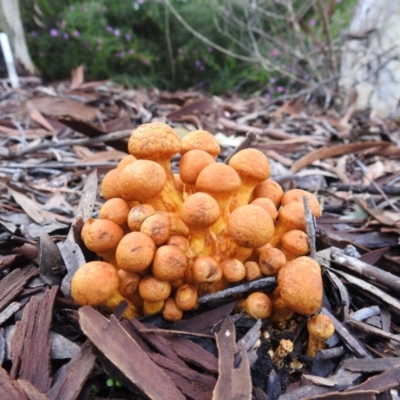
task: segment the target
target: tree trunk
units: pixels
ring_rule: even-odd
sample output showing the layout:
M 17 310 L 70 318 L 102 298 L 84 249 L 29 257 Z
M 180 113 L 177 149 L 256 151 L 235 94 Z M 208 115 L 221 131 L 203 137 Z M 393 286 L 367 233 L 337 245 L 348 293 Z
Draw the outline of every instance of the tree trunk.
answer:
M 399 56 L 400 50 L 400 2 L 396 0 L 359 0 L 356 12 L 346 35 L 347 41 L 342 51 L 340 86 L 349 99 L 356 91 L 357 99 L 355 105 L 358 109 L 371 108 L 379 117 L 400 116 L 400 60 Z
M 0 30 L 8 35 L 8 36 L 15 60 L 17 68 L 20 73 L 26 73 L 34 75 L 38 74 L 38 71 L 31 58 L 28 49 L 25 38 L 23 26 L 22 25 L 19 7 L 19 0 L 0 0 Z

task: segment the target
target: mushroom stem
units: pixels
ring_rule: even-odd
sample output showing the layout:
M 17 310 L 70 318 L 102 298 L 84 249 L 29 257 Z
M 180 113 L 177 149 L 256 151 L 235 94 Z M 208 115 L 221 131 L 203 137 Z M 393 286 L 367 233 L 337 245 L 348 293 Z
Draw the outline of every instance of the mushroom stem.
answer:
M 328 338 L 332 336 L 335 330 L 334 325 L 332 321 L 329 317 L 322 314 L 318 314 L 309 319 L 307 326 L 309 333 L 309 339 L 306 354 L 311 357 L 315 357 L 316 351 L 321 350 L 325 348 L 325 342 Z

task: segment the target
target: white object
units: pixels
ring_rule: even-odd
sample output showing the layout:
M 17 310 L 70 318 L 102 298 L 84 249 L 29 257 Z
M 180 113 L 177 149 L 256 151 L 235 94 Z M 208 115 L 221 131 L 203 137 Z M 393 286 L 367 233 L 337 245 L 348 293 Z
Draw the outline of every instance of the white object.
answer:
M 14 59 L 9 41 L 7 34 L 3 33 L 0 33 L 0 42 L 1 48 L 3 53 L 8 75 L 12 88 L 18 88 L 20 87 L 19 83 L 19 79 L 16 71 Z

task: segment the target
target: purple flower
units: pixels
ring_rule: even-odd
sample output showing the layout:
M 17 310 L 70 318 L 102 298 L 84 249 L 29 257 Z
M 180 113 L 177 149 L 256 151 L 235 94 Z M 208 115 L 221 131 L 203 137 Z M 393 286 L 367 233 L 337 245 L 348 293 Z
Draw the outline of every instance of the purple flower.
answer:
M 31 31 L 30 34 L 31 37 L 37 37 L 37 32 L 35 31 Z
M 79 37 L 80 36 L 80 32 L 78 30 L 74 30 L 73 33 L 73 34 L 75 37 Z
M 271 95 L 269 93 L 265 93 L 267 94 L 263 94 L 265 95 L 263 96 L 265 101 L 268 102 L 271 100 Z
M 114 29 L 110 26 L 107 26 L 106 30 L 109 32 L 112 32 L 113 30 Z
M 127 41 L 129 41 L 133 38 L 132 37 L 130 33 L 126 33 L 124 36 Z
M 125 54 L 123 51 L 120 51 L 115 54 L 117 58 L 124 58 Z
M 63 38 L 66 40 L 68 40 L 70 36 L 68 36 L 70 35 L 66 32 L 63 33 Z
M 131 55 L 135 54 L 135 50 L 133 49 L 129 49 L 128 53 Z
M 142 62 L 142 64 L 147 66 L 148 65 L 150 64 L 150 61 L 146 59 L 143 59 Z
M 50 32 L 49 30 L 51 36 L 53 37 L 57 37 L 58 35 L 58 30 L 54 28 L 52 28 L 51 30 L 50 28 Z
M 207 49 L 207 52 L 211 53 L 212 51 L 213 53 L 213 49 L 210 45 Z
M 277 92 L 281 93 L 282 91 L 283 93 L 284 89 L 282 86 L 277 86 L 276 88 Z
M 115 29 L 113 33 L 114 33 L 115 36 L 120 36 L 120 30 L 119 29 Z
M 277 57 L 279 55 L 279 51 L 276 49 L 274 49 L 270 51 L 269 55 L 272 57 Z
M 271 84 L 275 83 L 276 79 L 274 77 L 270 77 L 269 80 L 270 84 Z
M 316 20 L 315 19 L 311 19 L 309 22 L 310 27 L 311 26 L 315 26 L 316 24 Z

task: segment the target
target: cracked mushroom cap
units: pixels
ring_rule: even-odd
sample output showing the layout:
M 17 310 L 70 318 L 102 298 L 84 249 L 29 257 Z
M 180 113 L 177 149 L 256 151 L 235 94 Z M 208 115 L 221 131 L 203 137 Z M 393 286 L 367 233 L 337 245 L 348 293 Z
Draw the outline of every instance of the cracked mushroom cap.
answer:
M 180 138 L 174 129 L 165 123 L 157 122 L 142 124 L 132 131 L 128 144 L 128 150 L 130 154 L 139 159 L 156 160 L 160 159 L 161 160 L 169 159 L 181 150 L 181 142 Z
M 108 263 L 100 261 L 93 261 L 84 264 L 76 271 L 71 280 L 71 295 L 75 302 L 80 305 L 89 305 L 96 306 L 104 304 L 117 293 L 119 284 L 119 277 L 116 268 L 112 265 Z
M 267 211 L 261 207 L 256 205 L 248 204 L 237 208 L 230 214 L 228 222 L 228 231 L 231 237 L 236 244 L 242 247 L 253 248 L 261 247 L 270 241 L 274 235 L 275 230 L 273 220 Z
M 282 188 L 279 183 L 269 178 L 264 181 L 258 184 L 255 188 L 253 192 L 253 198 L 268 198 L 274 203 L 277 208 L 280 206 L 282 197 L 284 193 Z
M 220 152 L 220 146 L 214 135 L 207 131 L 203 130 L 196 130 L 188 133 L 181 139 L 181 149 L 180 151 L 182 155 L 189 151 L 189 150 L 198 149 L 205 151 L 210 154 L 214 158 L 216 158 Z
M 269 178 L 270 174 L 270 164 L 267 157 L 260 151 L 256 149 L 252 148 L 248 148 L 240 151 L 233 155 L 229 161 L 229 165 L 234 168 L 241 178 L 242 179 L 257 184 Z
M 287 307 L 301 315 L 310 315 L 316 313 L 321 308 L 323 293 L 323 286 L 320 267 L 318 263 L 310 257 L 303 256 L 288 262 L 279 270 L 277 279 L 280 295 Z
M 118 186 L 121 197 L 126 200 L 136 200 L 142 202 L 149 200 L 159 195 L 165 187 L 167 178 L 165 170 L 156 162 L 149 160 L 138 160 L 129 164 L 121 170 L 118 180 Z
M 220 209 L 216 200 L 211 196 L 205 193 L 199 192 L 187 197 L 182 206 L 180 213 L 183 222 L 191 229 L 195 229 L 199 230 L 207 228 L 214 224 L 218 219 L 220 215 Z

